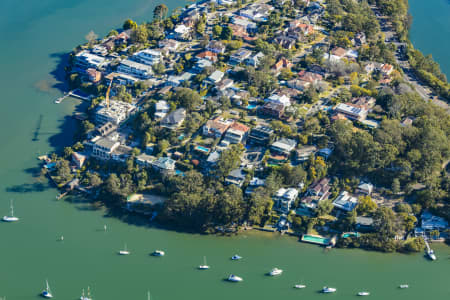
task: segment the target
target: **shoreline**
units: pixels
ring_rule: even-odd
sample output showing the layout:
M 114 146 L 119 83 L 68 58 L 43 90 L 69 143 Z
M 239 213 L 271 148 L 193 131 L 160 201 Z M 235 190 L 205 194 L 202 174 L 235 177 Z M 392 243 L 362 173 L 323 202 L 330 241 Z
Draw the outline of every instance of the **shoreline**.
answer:
M 54 179 L 53 177 L 51 177 L 52 181 L 54 181 L 55 183 L 58 186 L 57 182 Z M 298 233 L 296 236 L 299 236 L 300 235 L 301 236 L 301 234 Z M 64 185 L 66 185 L 67 182 L 64 182 Z M 141 98 L 141 100 L 144 99 L 144 97 Z M 410 43 L 409 38 L 408 41 Z M 111 79 L 111 82 L 112 82 L 112 79 Z M 170 226 L 168 228 L 170 228 Z M 109 91 L 109 88 L 108 91 Z M 109 93 L 109 92 L 106 92 Z M 103 203 L 103 204 L 105 204 Z M 207 148 L 206 149 L 207 149 Z M 61 191 L 62 192 L 62 191 Z M 110 195 L 111 196 L 111 195 Z M 102 201 L 103 202 L 103 201 Z M 264 229 L 263 229 L 264 230 Z M 288 234 L 289 234 L 289 233 Z

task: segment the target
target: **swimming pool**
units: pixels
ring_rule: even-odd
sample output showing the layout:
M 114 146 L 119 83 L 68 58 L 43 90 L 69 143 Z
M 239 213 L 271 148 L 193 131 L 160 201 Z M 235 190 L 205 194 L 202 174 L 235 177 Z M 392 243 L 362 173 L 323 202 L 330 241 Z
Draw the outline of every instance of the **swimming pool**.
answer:
M 211 149 L 198 145 L 195 149 L 200 151 L 208 153 L 210 150 Z

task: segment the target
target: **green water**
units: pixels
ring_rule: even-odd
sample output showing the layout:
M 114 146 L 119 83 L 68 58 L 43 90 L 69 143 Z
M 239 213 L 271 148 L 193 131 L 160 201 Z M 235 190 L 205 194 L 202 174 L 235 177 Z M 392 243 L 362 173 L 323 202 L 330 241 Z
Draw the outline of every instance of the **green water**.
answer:
M 155 2 L 147 0 L 120 1 L 104 0 L 45 0 L 35 1 L 1 0 L 0 5 L 1 62 L 0 73 L 0 217 L 9 211 L 9 199 L 14 198 L 16 216 L 21 218 L 20 222 L 12 224 L 0 223 L 0 295 L 12 300 L 38 299 L 47 277 L 56 299 L 78 299 L 82 289 L 90 285 L 95 300 L 146 299 L 147 290 L 151 291 L 153 300 L 171 299 L 323 299 L 352 299 L 359 290 L 366 289 L 372 292 L 371 299 L 448 299 L 450 294 L 450 251 L 448 247 L 435 247 L 439 260 L 435 262 L 426 261 L 421 254 L 415 255 L 382 254 L 355 250 L 333 250 L 327 253 L 317 246 L 299 243 L 297 239 L 259 233 L 230 238 L 184 234 L 149 228 L 140 224 L 139 220 L 121 220 L 107 216 L 104 211 L 93 209 L 81 199 L 73 199 L 74 203 L 55 200 L 57 191 L 33 176 L 37 166 L 36 156 L 62 147 L 70 143 L 73 124 L 68 117 L 80 103 L 70 99 L 57 106 L 52 102 L 61 93 L 53 87 L 58 85 L 54 72 L 60 62 L 61 55 L 82 41 L 84 36 L 91 30 L 103 35 L 111 28 L 120 26 L 127 16 L 142 22 L 150 17 Z M 324 284 L 339 288 L 335 295 L 322 295 L 317 292 Z M 244 283 L 234 284 L 223 281 L 232 272 L 244 278 Z M 274 266 L 285 270 L 281 277 L 271 278 L 264 275 Z M 212 268 L 206 272 L 195 269 L 203 261 L 205 255 Z M 116 255 L 125 242 L 132 253 L 129 257 Z M 166 250 L 166 256 L 162 258 L 150 257 L 149 253 L 156 249 Z M 233 262 L 228 258 L 236 252 L 245 258 L 241 261 Z M 291 287 L 301 281 L 309 286 L 304 290 L 296 290 Z M 397 285 L 407 282 L 412 287 L 407 290 L 398 290 Z M 166 4 L 173 9 L 179 2 L 173 1 Z M 64 234 L 64 242 L 56 241 Z M 109 231 L 102 231 L 105 223 Z
M 410 38 L 415 47 L 422 51 L 426 55 L 431 54 L 440 65 L 443 73 L 450 77 L 450 57 L 448 54 L 450 47 L 450 0 L 409 0 L 410 8 L 410 12 L 413 17 L 413 23 L 410 32 Z

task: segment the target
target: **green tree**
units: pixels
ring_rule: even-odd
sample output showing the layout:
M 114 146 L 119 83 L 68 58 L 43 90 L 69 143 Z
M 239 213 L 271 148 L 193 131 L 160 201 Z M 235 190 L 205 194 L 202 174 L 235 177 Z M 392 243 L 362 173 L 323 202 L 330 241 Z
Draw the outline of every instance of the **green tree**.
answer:
M 374 202 L 370 196 L 360 196 L 358 200 L 358 204 L 356 208 L 357 211 L 359 215 L 363 215 L 374 212 L 377 208 L 377 204 Z
M 136 29 L 137 27 L 137 23 L 130 19 L 128 19 L 124 22 L 123 27 L 124 30 L 132 29 Z
M 219 25 L 215 25 L 212 30 L 213 36 L 215 38 L 219 38 L 221 36 L 222 32 L 222 27 Z
M 220 37 L 223 40 L 231 40 L 233 35 L 233 32 L 231 28 L 232 27 L 226 26 L 222 28 L 222 31 Z
M 160 4 L 155 7 L 153 13 L 153 18 L 159 21 L 167 17 L 168 11 L 168 7 L 164 4 Z
M 193 110 L 196 107 L 202 103 L 202 100 L 199 94 L 195 91 L 191 89 L 187 88 L 179 88 L 173 96 L 173 100 L 177 101 L 180 105 L 184 107 L 189 111 Z

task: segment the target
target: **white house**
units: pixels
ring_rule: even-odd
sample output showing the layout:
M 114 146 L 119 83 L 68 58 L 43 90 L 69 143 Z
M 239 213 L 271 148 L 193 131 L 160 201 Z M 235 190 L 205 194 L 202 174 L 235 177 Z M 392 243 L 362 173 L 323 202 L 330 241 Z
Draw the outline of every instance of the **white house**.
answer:
M 100 124 L 104 124 L 110 122 L 115 125 L 118 125 L 127 119 L 132 113 L 136 107 L 132 104 L 121 101 L 117 101 L 111 100 L 109 107 L 104 102 L 100 104 L 95 114 L 95 119 L 96 123 Z
M 265 99 L 265 102 L 269 102 L 277 104 L 280 104 L 284 106 L 285 107 L 287 107 L 291 105 L 289 96 L 284 95 L 280 95 L 274 94 L 269 97 L 270 98 Z
M 166 100 L 159 100 L 155 105 L 155 112 L 154 114 L 155 118 L 160 119 L 166 116 L 166 114 L 170 111 L 170 107 Z
M 298 190 L 294 188 L 280 188 L 276 193 L 274 197 L 273 196 L 274 201 L 276 204 L 276 209 L 281 212 L 284 213 L 288 213 L 291 209 L 294 203 L 298 196 Z
M 342 191 L 339 195 L 333 202 L 333 204 L 335 207 L 348 212 L 352 211 L 356 207 L 358 203 L 358 199 L 350 194 L 346 191 Z
M 137 62 L 147 65 L 151 66 L 158 63 L 162 61 L 163 57 L 161 52 L 157 50 L 151 49 L 145 49 L 140 51 L 139 51 L 132 56 L 131 59 Z
M 126 74 L 142 79 L 146 79 L 150 78 L 153 72 L 151 67 L 147 65 L 140 63 L 128 59 L 124 59 L 120 64 L 117 69 L 118 72 Z

